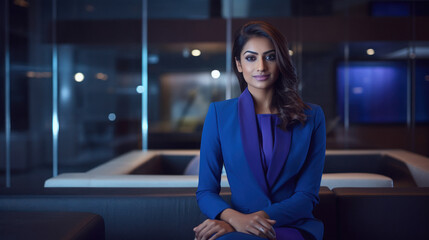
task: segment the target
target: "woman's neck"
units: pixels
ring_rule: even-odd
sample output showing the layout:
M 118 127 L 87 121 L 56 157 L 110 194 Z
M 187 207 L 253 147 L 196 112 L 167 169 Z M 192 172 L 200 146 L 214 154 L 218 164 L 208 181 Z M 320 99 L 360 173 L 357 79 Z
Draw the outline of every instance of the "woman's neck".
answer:
M 271 104 L 274 90 L 272 88 L 268 90 L 266 89 L 259 89 L 258 89 L 253 88 L 248 90 L 251 94 L 254 102 L 255 112 L 257 114 L 273 114 L 277 113 L 277 110 L 272 108 Z

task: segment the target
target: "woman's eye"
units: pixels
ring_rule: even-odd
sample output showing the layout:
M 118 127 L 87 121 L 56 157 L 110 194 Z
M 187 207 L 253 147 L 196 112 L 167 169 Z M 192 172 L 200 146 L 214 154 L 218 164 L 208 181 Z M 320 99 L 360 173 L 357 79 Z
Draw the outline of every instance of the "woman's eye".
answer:
M 252 62 L 250 61 L 255 61 L 256 59 L 256 57 L 254 56 L 246 56 L 245 58 L 246 60 Z
M 275 60 L 276 59 L 276 55 L 275 54 L 271 54 L 271 55 L 266 56 L 266 60 L 271 61 Z

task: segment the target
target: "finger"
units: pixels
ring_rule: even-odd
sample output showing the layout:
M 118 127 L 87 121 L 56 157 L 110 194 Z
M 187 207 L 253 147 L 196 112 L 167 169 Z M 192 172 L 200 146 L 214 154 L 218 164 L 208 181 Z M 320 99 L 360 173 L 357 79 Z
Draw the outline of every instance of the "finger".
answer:
M 277 220 L 268 219 L 264 219 L 267 221 L 264 223 L 270 224 L 267 226 L 268 225 L 263 225 L 269 230 L 271 237 L 272 235 L 275 239 L 276 234 L 274 229 L 273 226 L 275 225 L 276 221 Z
M 270 232 L 269 230 L 270 234 L 270 235 L 272 239 L 276 239 L 276 233 L 274 229 L 274 228 L 271 227 Z
M 274 225 L 276 222 L 276 220 L 270 219 L 266 219 L 268 223 L 271 223 L 269 224 Z
M 193 228 L 193 231 L 196 232 L 198 231 L 201 225 L 201 224 Z
M 264 226 L 259 226 L 258 228 L 257 226 L 257 230 L 262 234 L 259 234 L 259 236 L 263 236 L 265 238 L 271 239 L 275 239 L 276 237 L 275 231 L 274 230 L 271 226 L 268 228 L 262 227 Z
M 226 231 L 222 230 L 217 232 L 208 240 L 214 240 L 223 235 L 226 234 Z
M 253 228 L 249 228 L 251 229 L 246 229 L 245 233 L 257 236 L 259 236 L 260 233 L 257 229 Z
M 275 239 L 276 238 L 276 234 L 275 230 L 271 225 L 268 229 L 269 233 L 271 237 L 271 238 Z
M 269 231 L 269 235 L 270 235 L 268 239 L 273 240 L 277 239 L 276 238 L 276 234 L 273 228 L 273 231 Z
M 272 228 L 272 224 L 268 221 L 270 219 L 260 218 L 256 220 L 258 221 L 257 222 L 263 226 L 263 227 L 268 229 Z
M 208 235 L 211 233 L 209 233 L 211 229 L 208 227 L 207 227 L 203 229 L 199 232 L 198 238 L 199 236 L 199 240 L 204 240 L 208 239 L 211 235 Z
M 213 238 L 214 236 L 219 234 L 219 232 L 223 231 L 219 229 L 214 230 L 216 229 L 211 229 L 211 231 L 207 232 L 205 236 L 205 239 L 215 239 L 220 236 L 220 235 L 214 238 Z
M 198 232 L 199 231 L 207 225 L 207 220 L 206 220 L 197 226 L 193 228 L 194 233 L 195 232 Z
M 221 230 L 221 228 L 218 228 L 220 227 L 216 225 L 212 225 L 206 228 L 204 228 L 203 232 L 200 234 L 202 235 L 201 238 L 203 240 L 209 239 L 212 235 L 216 234 L 217 232 Z
M 201 240 L 202 236 L 204 236 L 204 234 L 207 230 L 207 225 L 208 224 L 204 223 L 200 225 L 195 234 L 198 240 Z
M 264 238 L 269 238 L 269 234 L 268 236 L 267 231 L 262 225 L 257 226 L 259 225 L 252 225 L 249 230 L 248 233 L 254 235 Z
M 272 238 L 273 237 L 275 237 L 275 231 L 273 227 L 272 226 L 275 222 L 275 220 L 268 219 L 262 218 L 257 220 L 266 230 L 264 230 L 264 234 L 265 234 Z
M 265 237 L 269 239 L 275 239 L 276 237 L 276 235 L 274 229 L 272 227 L 268 228 L 268 229 L 261 226 L 256 228 L 258 229 L 257 230 L 263 234 L 264 236 Z

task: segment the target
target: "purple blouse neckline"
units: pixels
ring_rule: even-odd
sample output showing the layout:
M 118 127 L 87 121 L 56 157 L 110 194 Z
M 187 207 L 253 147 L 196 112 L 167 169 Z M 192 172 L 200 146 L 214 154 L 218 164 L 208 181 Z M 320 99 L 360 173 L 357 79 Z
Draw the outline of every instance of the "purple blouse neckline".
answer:
M 255 113 L 253 100 L 251 95 L 247 88 L 246 88 L 238 99 L 238 113 L 240 132 L 245 155 L 251 170 L 255 176 L 255 177 L 265 194 L 270 195 L 269 190 L 274 184 L 279 177 L 286 163 L 291 145 L 292 139 L 292 131 L 285 131 L 276 126 L 274 129 L 275 138 L 274 145 L 272 152 L 272 159 L 274 159 L 268 167 L 268 171 L 264 174 L 263 158 L 261 150 L 261 144 L 259 140 L 258 121 L 258 117 Z M 281 122 L 280 118 L 275 117 L 277 124 Z
M 265 175 L 267 175 L 268 170 L 271 164 L 273 154 L 275 138 L 275 128 L 277 124 L 277 114 L 257 114 L 258 124 L 258 129 L 262 159 L 262 163 L 264 170 Z

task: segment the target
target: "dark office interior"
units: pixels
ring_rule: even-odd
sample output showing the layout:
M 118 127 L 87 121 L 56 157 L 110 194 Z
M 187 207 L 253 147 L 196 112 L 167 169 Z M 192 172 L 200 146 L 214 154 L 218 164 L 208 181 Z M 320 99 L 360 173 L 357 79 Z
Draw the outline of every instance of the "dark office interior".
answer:
M 96 222 L 86 234 L 92 237 L 79 239 L 172 239 L 193 236 L 187 224 L 199 222 L 203 217 L 195 203 L 195 188 L 119 187 L 99 187 L 45 188 L 45 181 L 63 174 L 87 172 L 131 152 L 158 151 L 198 151 L 205 117 L 210 103 L 238 97 L 241 90 L 232 69 L 231 48 L 234 31 L 249 20 L 263 20 L 271 23 L 286 36 L 290 55 L 299 79 L 299 92 L 304 101 L 321 105 L 325 114 L 327 155 L 324 173 L 357 172 L 381 173 L 393 179 L 393 187 L 380 192 L 375 188 L 320 189 L 321 202 L 327 203 L 314 214 L 325 222 L 325 239 L 407 239 L 427 239 L 429 232 L 424 225 L 428 223 L 429 171 L 429 0 L 188 0 L 5 0 L 0 3 L 0 189 L 3 206 L 0 211 L 22 211 L 29 215 L 18 215 L 22 219 L 33 218 L 32 210 L 51 212 L 49 205 L 55 206 L 55 211 L 95 212 L 102 216 L 71 216 Z M 146 227 L 150 231 L 146 237 L 140 235 L 138 222 L 151 219 L 152 214 L 139 218 L 137 212 L 159 211 L 166 215 L 171 210 L 175 226 L 158 237 L 154 231 L 157 220 Z M 186 156 L 175 159 L 161 156 L 151 167 L 138 169 L 133 175 L 146 174 L 163 164 L 169 165 L 168 176 L 187 167 L 174 161 L 190 161 Z M 85 203 L 83 208 L 68 208 L 53 201 L 62 195 L 67 202 L 74 198 Z M 372 217 L 362 234 L 349 226 Z M 134 230 L 121 231 L 118 222 L 106 218 L 111 213 Z M 114 213 L 102 212 L 109 204 L 130 205 Z M 389 234 L 370 228 L 370 223 L 387 224 L 379 229 L 390 229 Z M 9 196 L 29 207 L 19 208 L 20 203 L 7 205 Z M 364 196 L 362 202 L 349 198 L 360 194 Z M 393 219 L 417 216 L 409 222 Z M 100 197 L 100 206 L 87 202 Z M 223 196 L 228 199 L 228 189 L 222 187 Z M 61 219 L 62 227 L 73 221 Z M 146 205 L 140 205 L 139 197 L 145 198 Z M 401 210 L 396 209 L 402 204 L 409 206 Z M 182 223 L 187 210 L 190 217 Z M 398 228 L 409 229 L 407 235 Z M 345 161 L 338 160 L 349 153 Z M 405 156 L 418 156 L 410 160 Z M 96 231 L 104 231 L 101 237 Z

